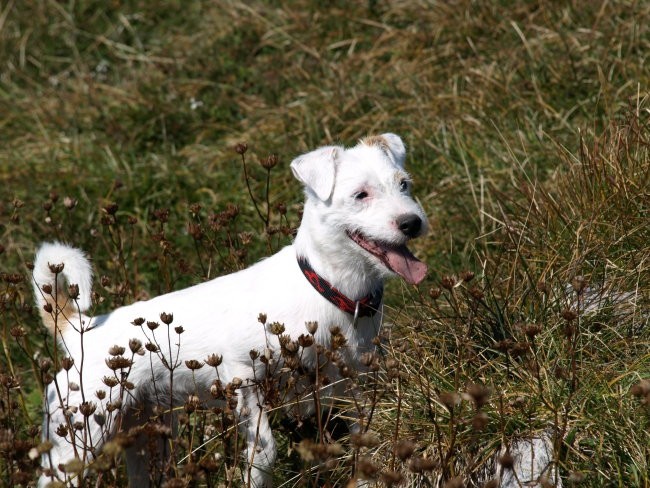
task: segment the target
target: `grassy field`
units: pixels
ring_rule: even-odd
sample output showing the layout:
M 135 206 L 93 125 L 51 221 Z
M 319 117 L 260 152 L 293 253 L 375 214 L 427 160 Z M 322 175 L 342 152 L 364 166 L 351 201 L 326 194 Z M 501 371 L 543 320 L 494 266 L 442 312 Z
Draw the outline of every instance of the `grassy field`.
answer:
M 322 431 L 305 428 L 298 439 L 274 417 L 281 454 L 275 476 L 277 486 L 343 486 L 352 477 L 366 477 L 384 486 L 481 486 L 502 448 L 518 438 L 546 432 L 554 444 L 555 467 L 565 486 L 650 486 L 650 147 L 648 87 L 650 82 L 650 3 L 618 0 L 599 2 L 255 1 L 0 1 L 0 274 L 0 486 L 33 483 L 40 441 L 41 397 L 50 342 L 34 307 L 28 265 L 39 241 L 64 240 L 90 253 L 96 273 L 96 310 L 100 312 L 242 268 L 286 244 L 299 221 L 302 194 L 288 167 L 293 157 L 325 143 L 353 144 L 364 135 L 390 131 L 401 135 L 409 147 L 407 165 L 415 181 L 414 191 L 430 217 L 431 233 L 412 246 L 430 266 L 429 277 L 417 288 L 390 282 L 381 368 L 366 387 L 374 411 L 366 438 L 342 438 L 326 453 L 313 447 L 325 443 Z M 176 440 L 178 457 L 169 465 L 170 486 L 238 486 L 237 440 L 224 413 L 193 412 Z M 110 463 L 93 467 L 101 486 L 121 485 L 124 475 L 117 446 Z M 187 431 L 222 432 L 187 459 L 180 454 L 194 450 Z M 234 145 L 245 141 L 248 182 Z M 260 163 L 275 154 L 280 163 L 268 173 Z

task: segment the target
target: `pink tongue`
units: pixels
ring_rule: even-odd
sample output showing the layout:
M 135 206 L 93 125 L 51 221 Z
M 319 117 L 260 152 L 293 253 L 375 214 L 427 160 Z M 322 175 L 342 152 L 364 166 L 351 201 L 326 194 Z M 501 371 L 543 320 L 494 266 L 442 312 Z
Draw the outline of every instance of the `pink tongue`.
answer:
M 384 255 L 386 264 L 391 270 L 399 275 L 410 284 L 419 284 L 424 278 L 427 271 L 427 266 L 413 255 L 405 245 L 398 248 L 388 248 L 384 250 Z

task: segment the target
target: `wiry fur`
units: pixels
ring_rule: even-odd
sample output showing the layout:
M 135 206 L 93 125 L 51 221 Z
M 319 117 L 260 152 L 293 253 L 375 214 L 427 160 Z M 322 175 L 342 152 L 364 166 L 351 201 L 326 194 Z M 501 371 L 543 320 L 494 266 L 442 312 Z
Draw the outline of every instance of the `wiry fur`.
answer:
M 271 348 L 278 359 L 279 344 L 276 336 L 266 333 L 257 318 L 260 313 L 268 315 L 267 323 L 276 321 L 284 324 L 288 335 L 295 339 L 305 332 L 305 322 L 316 321 L 319 325 L 314 339 L 327 347 L 331 341 L 330 327 L 339 325 L 348 342 L 341 351 L 348 363 L 363 369 L 357 362 L 361 354 L 374 348 L 371 340 L 378 334 L 382 314 L 360 318 L 355 327 L 351 315 L 340 310 L 318 293 L 308 282 L 297 265 L 297 255 L 308 258 L 314 270 L 352 300 L 358 300 L 377 288 L 386 277 L 393 274 L 382 262 L 351 240 L 346 232 L 362 232 L 366 236 L 395 245 L 401 245 L 426 231 L 426 220 L 421 208 L 398 183 L 408 177 L 403 169 L 405 149 L 398 135 L 384 134 L 385 147 L 364 143 L 347 150 L 339 146 L 322 148 L 299 157 L 291 165 L 294 175 L 305 185 L 306 199 L 303 219 L 294 244 L 242 271 L 185 289 L 120 308 L 106 315 L 93 317 L 83 314 L 90 304 L 91 266 L 81 251 L 59 244 L 45 244 L 38 252 L 34 273 L 36 300 L 41 308 L 49 298 L 41 292 L 44 283 L 53 284 L 54 276 L 47 264 L 64 264 L 63 275 L 68 282 L 79 284 L 78 309 L 65 302 L 60 306 L 70 323 L 59 329 L 64 353 L 75 359 L 75 367 L 57 374 L 60 395 L 51 383 L 47 390 L 45 423 L 43 435 L 53 443 L 53 448 L 43 459 L 43 466 L 57 472 L 56 467 L 75 456 L 75 447 L 54 433 L 58 426 L 65 423 L 64 413 L 72 415 L 72 421 L 83 419 L 75 408 L 98 390 L 108 390 L 100 378 L 113 374 L 106 365 L 107 351 L 112 344 L 126 345 L 132 337 L 148 343 L 152 334 L 148 329 L 132 326 L 134 319 L 141 317 L 149 321 L 160 321 L 161 312 L 173 313 L 173 324 L 186 328 L 180 340 L 180 364 L 189 359 L 203 360 L 212 353 L 224 356 L 218 375 L 226 382 L 235 377 L 242 378 L 244 387 L 238 390 L 238 412 L 245 415 L 242 430 L 248 444 L 246 455 L 251 486 L 271 487 L 271 471 L 276 455 L 275 444 L 263 406 L 264 402 L 253 380 L 261 374 L 253 369 L 249 351 Z M 121 408 L 109 413 L 98 407 L 106 416 L 104 427 L 98 426 L 93 415 L 88 418 L 87 443 L 99 451 L 107 439 L 101 432 L 109 431 L 109 439 L 118 429 L 143 424 L 154 405 L 167 402 L 171 393 L 178 404 L 197 392 L 207 405 L 215 404 L 208 391 L 215 378 L 214 368 L 206 367 L 193 372 L 181 366 L 174 373 L 173 392 L 169 392 L 169 371 L 158 361 L 136 355 L 128 378 L 136 387 L 124 399 Z M 131 487 L 148 482 L 147 464 L 141 442 L 127 450 L 127 466 Z M 397 223 L 404 214 L 422 220 L 422 228 L 406 236 Z M 305 370 L 313 369 L 316 360 L 311 347 L 304 350 L 302 361 Z M 166 333 L 157 331 L 163 356 L 168 356 Z M 338 369 L 330 364 L 325 372 L 332 380 L 338 377 Z M 369 194 L 365 202 L 353 198 L 361 189 Z M 67 296 L 59 278 L 57 296 Z M 53 330 L 50 314 L 44 314 L 44 322 Z M 73 381 L 84 389 L 66 388 Z M 330 386 L 329 394 L 344 394 Z M 306 402 L 305 411 L 298 414 L 307 414 L 312 403 Z M 40 485 L 46 484 L 49 478 L 42 475 Z

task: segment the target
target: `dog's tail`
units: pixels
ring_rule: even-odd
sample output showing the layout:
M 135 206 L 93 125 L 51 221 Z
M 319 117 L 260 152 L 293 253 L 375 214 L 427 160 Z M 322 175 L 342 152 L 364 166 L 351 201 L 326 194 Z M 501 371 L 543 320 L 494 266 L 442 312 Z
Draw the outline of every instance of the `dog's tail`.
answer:
M 92 278 L 92 269 L 89 261 L 83 251 L 60 243 L 43 243 L 36 253 L 33 272 L 33 284 L 37 307 L 39 308 L 44 324 L 53 335 L 61 332 L 71 324 L 71 320 L 89 308 L 91 304 Z

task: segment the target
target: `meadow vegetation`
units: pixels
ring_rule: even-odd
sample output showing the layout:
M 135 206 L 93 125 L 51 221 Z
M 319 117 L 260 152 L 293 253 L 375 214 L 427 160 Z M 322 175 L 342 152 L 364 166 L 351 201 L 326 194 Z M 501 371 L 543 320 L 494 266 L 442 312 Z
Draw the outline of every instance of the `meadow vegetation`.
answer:
M 405 139 L 415 192 L 430 217 L 431 232 L 412 247 L 431 267 L 427 280 L 415 289 L 397 281 L 389 283 L 380 354 L 366 358 L 374 371 L 369 377 L 347 376 L 364 387 L 369 413 L 365 433 L 350 437 L 336 420 L 352 405 L 296 425 L 283 420 L 281 394 L 267 394 L 280 449 L 276 486 L 345 486 L 349 479 L 365 478 L 384 486 L 498 486 L 491 478 L 511 465 L 507 449 L 516 439 L 546 433 L 554 444 L 554 472 L 566 486 L 650 486 L 650 162 L 649 101 L 650 3 L 618 0 L 600 2 L 254 1 L 6 1 L 0 6 L 0 486 L 35 483 L 39 453 L 48 450 L 40 441 L 42 387 L 62 365 L 51 363 L 52 344 L 32 303 L 30 264 L 39 241 L 62 240 L 88 251 L 96 271 L 94 311 L 98 313 L 240 269 L 288 244 L 300 220 L 301 190 L 287 167 L 293 156 L 327 143 L 351 144 L 366 134 L 394 131 Z M 163 469 L 167 486 L 241 486 L 240 443 L 232 411 L 206 409 L 191 397 L 181 410 L 179 432 L 157 431 L 174 448 Z M 69 482 L 87 465 L 92 473 L 87 485 L 121 486 L 125 479 L 121 450 L 129 441 L 127 432 L 100 457 L 68 465 Z M 237 386 L 225 380 L 220 395 L 235 397 Z M 190 369 L 212 366 L 199 357 Z M 299 347 L 317 347 L 304 338 Z

